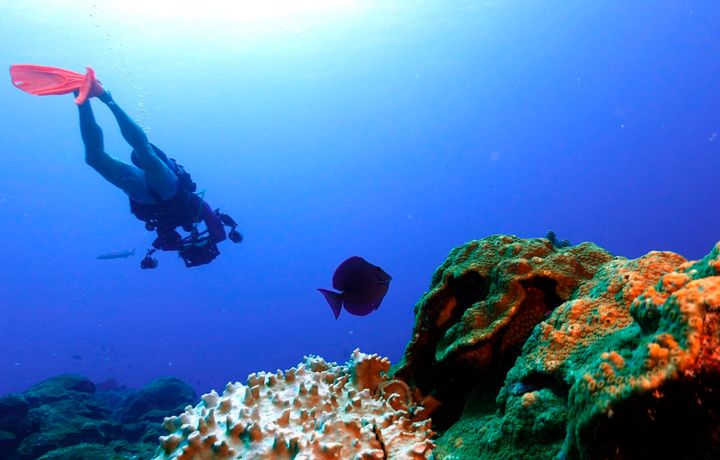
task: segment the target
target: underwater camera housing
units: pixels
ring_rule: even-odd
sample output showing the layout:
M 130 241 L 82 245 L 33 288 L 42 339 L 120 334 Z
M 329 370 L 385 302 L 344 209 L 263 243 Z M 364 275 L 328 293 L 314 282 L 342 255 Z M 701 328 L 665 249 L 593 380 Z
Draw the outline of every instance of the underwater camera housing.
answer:
M 240 243 L 243 241 L 243 237 L 240 233 L 240 232 L 233 228 L 228 234 L 228 236 L 231 241 L 235 243 Z
M 187 268 L 207 264 L 213 261 L 220 253 L 217 245 L 208 241 L 206 244 L 201 245 L 193 244 L 193 243 L 184 245 L 179 251 L 179 255 L 183 260 Z
M 153 249 L 150 249 L 140 263 L 141 269 L 152 269 L 157 268 L 158 264 L 158 260 L 151 255 L 157 250 Z

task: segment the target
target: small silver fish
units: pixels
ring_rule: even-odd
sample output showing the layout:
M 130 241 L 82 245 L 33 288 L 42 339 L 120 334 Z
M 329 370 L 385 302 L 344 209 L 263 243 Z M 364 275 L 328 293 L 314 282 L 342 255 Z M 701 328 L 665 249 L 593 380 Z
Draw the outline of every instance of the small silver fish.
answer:
M 97 259 L 104 260 L 114 259 L 125 258 L 135 255 L 135 247 L 131 250 L 125 250 L 113 252 L 108 253 L 97 256 Z

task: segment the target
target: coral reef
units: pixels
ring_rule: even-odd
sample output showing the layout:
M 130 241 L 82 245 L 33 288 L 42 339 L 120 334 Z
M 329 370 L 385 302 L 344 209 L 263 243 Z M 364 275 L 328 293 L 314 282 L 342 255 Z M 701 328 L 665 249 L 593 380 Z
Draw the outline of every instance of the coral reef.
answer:
M 415 306 L 416 320 L 412 338 L 394 375 L 406 381 L 442 405 L 432 418 L 441 428 L 457 419 L 464 404 L 464 393 L 483 379 L 502 379 L 534 327 L 570 296 L 579 285 L 591 278 L 600 266 L 612 258 L 608 252 L 591 243 L 557 247 L 545 238 L 522 239 L 512 235 L 493 235 L 455 248 L 433 275 L 430 288 Z
M 403 382 L 391 380 L 384 375 L 390 365 L 389 361 L 376 355 L 367 355 L 355 350 L 349 363 L 345 366 L 329 363 L 318 357 L 309 357 L 297 367 L 283 372 L 250 374 L 246 385 L 229 382 L 222 395 L 212 392 L 202 396 L 202 402 L 177 417 L 166 418 L 164 425 L 172 433 L 160 439 L 162 451 L 155 459 L 217 459 L 254 458 L 310 460 L 315 459 L 427 459 L 434 448 L 430 419 L 419 420 L 416 415 L 420 410 L 411 399 L 409 390 Z
M 80 375 L 60 375 L 39 383 L 22 394 L 11 394 L 0 398 L 0 460 L 99 459 L 149 458 L 156 449 L 158 437 L 162 434 L 161 421 L 166 416 L 179 411 L 188 403 L 196 399 L 196 395 L 190 387 L 176 379 L 169 378 L 157 379 L 138 392 L 120 388 L 98 391 L 94 383 Z
M 649 286 L 636 296 L 641 283 L 637 272 L 620 268 L 612 271 L 606 295 L 613 297 L 595 308 L 581 303 L 586 299 L 593 301 L 592 287 L 582 291 L 574 310 L 561 313 L 554 327 L 564 320 L 578 329 L 594 320 L 602 323 L 600 336 L 583 350 L 569 346 L 566 362 L 576 362 L 574 374 L 562 376 L 569 389 L 568 401 L 569 423 L 563 451 L 584 458 L 600 458 L 612 455 L 624 458 L 720 458 L 720 354 L 720 263 L 718 246 L 700 262 L 685 262 L 676 254 L 652 252 L 640 260 L 648 268 L 642 271 Z M 548 341 L 547 329 L 539 333 L 538 341 L 528 342 L 528 350 Z M 546 362 L 561 358 L 548 349 L 538 358 Z M 675 263 L 680 264 L 664 274 L 654 283 L 654 275 Z M 603 308 L 618 312 L 617 318 L 603 318 Z M 611 319 L 618 323 L 611 334 L 608 325 Z M 630 318 L 623 321 L 620 313 L 629 311 Z
M 437 300 L 438 281 L 464 273 L 472 265 L 457 259 L 463 251 L 453 250 L 448 261 L 436 272 L 431 289 L 418 304 L 416 332 L 427 334 L 421 339 L 416 335 L 406 351 L 406 358 L 394 376 L 407 375 L 412 389 L 421 396 L 440 395 L 439 402 L 463 406 L 446 423 L 433 455 L 438 459 L 480 458 L 485 459 L 531 459 L 678 458 L 720 458 L 720 351 L 720 244 L 704 259 L 692 263 L 671 252 L 653 252 L 634 260 L 617 257 L 584 272 L 576 271 L 578 281 L 571 292 L 554 291 L 562 301 L 535 326 L 510 369 L 502 368 L 502 334 L 494 341 L 495 352 L 471 355 L 461 363 L 464 371 L 460 395 L 451 400 L 441 379 L 427 379 L 418 369 L 433 356 L 427 350 L 441 350 L 434 355 L 440 362 L 448 333 L 440 319 L 443 302 Z M 504 310 L 484 303 L 505 299 L 483 281 L 464 290 L 488 293 L 472 307 L 498 312 Z M 537 241 L 493 236 L 490 241 L 533 246 Z M 506 274 L 499 265 L 491 276 L 491 284 Z M 486 247 L 492 253 L 497 244 L 484 245 L 485 239 L 475 247 Z M 488 329 L 480 324 L 478 329 L 483 333 Z
M 0 397 L 0 460 L 109 459 L 149 458 L 155 447 L 155 460 L 226 459 L 468 459 L 720 459 L 720 243 L 703 259 L 691 262 L 674 253 L 654 251 L 636 259 L 617 258 L 592 243 L 566 244 L 552 237 L 524 239 L 508 235 L 495 235 L 455 248 L 433 276 L 429 290 L 415 306 L 416 325 L 402 360 L 391 370 L 387 359 L 354 351 L 350 361 L 342 366 L 312 355 L 294 369 L 249 375 L 247 384 L 229 383 L 221 396 L 214 391 L 202 396 L 200 404 L 184 407 L 196 397 L 189 387 L 175 378 L 159 379 L 137 392 L 128 392 L 108 383 L 106 392 L 80 376 L 60 376 L 36 385 L 23 394 Z M 160 437 L 160 419 L 169 434 Z
M 138 421 L 151 421 L 162 422 L 166 416 L 179 408 L 184 408 L 188 402 L 196 399 L 196 392 L 180 379 L 169 377 L 156 379 L 135 393 L 129 396 L 123 406 L 121 417 L 122 423 L 132 423 Z

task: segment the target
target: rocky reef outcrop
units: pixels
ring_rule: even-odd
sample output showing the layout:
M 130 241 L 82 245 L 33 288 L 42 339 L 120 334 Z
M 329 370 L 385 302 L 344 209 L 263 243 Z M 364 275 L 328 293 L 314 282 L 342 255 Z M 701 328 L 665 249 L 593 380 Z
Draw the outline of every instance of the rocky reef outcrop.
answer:
M 591 243 L 557 248 L 549 240 L 496 235 L 454 249 L 434 276 L 431 287 L 416 306 L 416 326 L 402 362 L 394 370 L 394 378 L 403 378 L 415 392 L 415 397 L 435 403 L 434 428 L 440 432 L 434 456 L 438 459 L 567 459 L 648 458 L 708 459 L 720 457 L 720 244 L 701 261 L 691 262 L 672 252 L 652 252 L 635 260 L 614 257 Z
M 114 385 L 105 385 L 100 391 L 93 382 L 81 375 L 59 375 L 35 385 L 22 394 L 11 394 L 0 398 L 0 460 L 109 459 L 150 458 L 157 447 L 157 438 L 164 433 L 161 424 L 164 417 L 176 413 L 196 398 L 194 391 L 186 384 L 175 378 L 158 378 L 137 392 Z
M 455 248 L 433 275 L 429 289 L 415 306 L 415 324 L 412 337 L 404 353 L 403 360 L 393 374 L 409 383 L 432 401 L 426 404 L 439 406 L 432 419 L 441 430 L 455 421 L 464 407 L 464 394 L 477 385 L 489 381 L 491 387 L 499 387 L 534 327 L 569 299 L 578 286 L 591 279 L 597 270 L 613 258 L 608 252 L 591 243 L 558 247 L 546 238 L 524 239 L 509 235 L 495 235 Z

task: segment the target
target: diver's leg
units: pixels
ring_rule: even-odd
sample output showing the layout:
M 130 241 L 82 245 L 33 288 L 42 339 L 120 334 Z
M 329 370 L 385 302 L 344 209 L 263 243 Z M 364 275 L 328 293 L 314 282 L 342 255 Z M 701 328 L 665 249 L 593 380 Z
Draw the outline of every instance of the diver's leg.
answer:
M 106 104 L 116 118 L 123 137 L 135 151 L 141 167 L 145 173 L 145 177 L 149 187 L 165 199 L 172 198 L 176 192 L 178 179 L 175 174 L 162 159 L 157 156 L 149 142 L 147 136 L 140 126 L 135 123 L 117 104 L 112 98 L 109 92 L 106 92 L 98 98 Z
M 143 171 L 133 165 L 126 163 L 111 156 L 104 151 L 104 143 L 102 130 L 95 120 L 90 102 L 86 100 L 84 104 L 78 106 L 79 112 L 81 134 L 85 149 L 85 157 L 86 163 L 98 172 L 106 180 L 122 190 L 135 200 L 144 203 L 151 204 L 155 202 L 147 189 Z

